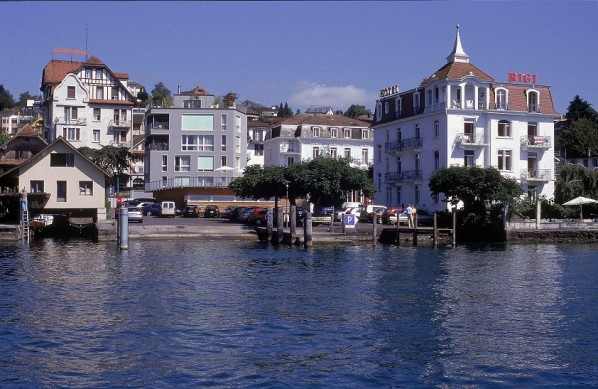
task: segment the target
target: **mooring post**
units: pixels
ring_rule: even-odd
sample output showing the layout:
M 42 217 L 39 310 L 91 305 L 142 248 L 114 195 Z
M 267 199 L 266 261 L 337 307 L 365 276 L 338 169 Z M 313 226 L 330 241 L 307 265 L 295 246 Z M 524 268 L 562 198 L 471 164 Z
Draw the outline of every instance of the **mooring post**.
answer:
M 124 207 L 120 209 L 119 219 L 120 231 L 120 242 L 119 246 L 121 250 L 128 250 L 128 209 Z
M 273 232 L 273 209 L 271 208 L 267 208 L 266 211 L 266 222 L 267 238 L 268 242 L 270 242 L 272 238 Z
M 290 208 L 290 216 L 289 214 L 290 220 L 290 241 L 292 245 L 295 242 L 296 236 L 296 226 L 297 218 L 296 209 L 296 205 L 292 205 Z
M 438 236 L 437 214 L 435 211 L 433 214 L 433 244 L 435 247 L 437 246 Z
M 284 233 L 284 211 L 282 207 L 278 207 L 276 208 L 277 212 L 277 242 L 279 243 L 283 241 Z
M 372 220 L 373 228 L 373 245 L 376 246 L 377 244 L 377 225 L 378 217 L 376 213 L 377 212 L 374 212 L 373 217 L 373 222 Z
M 452 245 L 455 246 L 456 244 L 456 235 L 457 215 L 457 208 L 455 207 L 453 207 L 452 222 Z
M 312 240 L 312 233 L 313 235 L 312 226 L 312 221 L 311 212 L 306 212 L 305 218 L 303 223 L 304 223 L 304 248 L 311 247 L 313 243 Z

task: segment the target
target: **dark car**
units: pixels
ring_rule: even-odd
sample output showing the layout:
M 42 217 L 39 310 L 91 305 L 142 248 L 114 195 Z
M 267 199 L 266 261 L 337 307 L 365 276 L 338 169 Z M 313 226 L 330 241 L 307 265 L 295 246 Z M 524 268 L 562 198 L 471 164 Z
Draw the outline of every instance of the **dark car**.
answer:
M 219 218 L 220 216 L 220 212 L 218 206 L 214 205 L 209 205 L 205 207 L 204 212 L 204 217 L 207 218 Z
M 186 205 L 182 211 L 182 216 L 185 217 L 190 218 L 188 217 L 194 218 L 198 218 L 200 214 L 198 205 L 188 205 L 187 207 Z
M 142 210 L 143 215 L 152 216 L 160 216 L 162 212 L 160 203 L 152 203 L 154 204 L 150 204 L 143 207 Z
M 417 210 L 417 225 L 420 226 L 433 226 L 433 214 L 428 212 L 429 211 L 421 210 Z
M 255 207 L 249 216 L 247 220 L 249 224 L 261 225 L 266 224 L 266 220 L 267 210 L 266 208 L 259 207 Z
M 240 221 L 239 220 L 240 216 L 243 211 L 245 207 L 234 207 L 230 212 L 228 216 L 228 220 L 232 222 Z

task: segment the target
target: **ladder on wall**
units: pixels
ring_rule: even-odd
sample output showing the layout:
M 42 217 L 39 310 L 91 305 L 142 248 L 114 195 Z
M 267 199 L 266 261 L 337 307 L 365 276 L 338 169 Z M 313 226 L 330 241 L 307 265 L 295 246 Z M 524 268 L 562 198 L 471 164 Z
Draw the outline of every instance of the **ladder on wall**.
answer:
M 30 236 L 29 214 L 28 210 L 22 210 L 21 225 L 21 238 L 29 240 Z

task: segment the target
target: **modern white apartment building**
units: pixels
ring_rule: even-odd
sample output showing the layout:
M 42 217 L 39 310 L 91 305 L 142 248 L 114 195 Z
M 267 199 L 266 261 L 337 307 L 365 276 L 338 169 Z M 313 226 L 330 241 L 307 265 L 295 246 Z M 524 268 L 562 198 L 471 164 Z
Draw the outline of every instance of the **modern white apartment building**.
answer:
M 369 127 L 369 123 L 341 115 L 327 114 L 297 114 L 273 126 L 269 133 L 264 141 L 264 166 L 274 165 L 287 166 L 317 157 L 321 155 L 328 155 L 334 157 L 344 157 L 350 159 L 354 165 L 366 168 L 372 163 L 373 141 L 372 132 Z
M 44 117 L 43 137 L 49 142 L 61 136 L 77 148 L 81 147 L 100 148 L 106 145 L 113 145 L 131 147 L 132 135 L 132 108 L 136 99 L 127 88 L 128 74 L 113 72 L 109 67 L 96 57 L 93 56 L 83 62 L 59 60 L 52 59 L 43 70 L 41 90 L 43 93 L 41 106 Z
M 461 43 L 458 26 L 454 46 L 447 59 L 447 63 L 426 77 L 418 87 L 401 93 L 396 85 L 381 90 L 372 127 L 374 132 L 374 166 L 375 202 L 392 206 L 414 203 L 419 209 L 442 210 L 448 206 L 438 198 L 432 198 L 428 185 L 429 178 L 435 170 L 453 165 L 468 166 L 495 167 L 505 176 L 515 178 L 522 186 L 524 191 L 552 198 L 554 191 L 554 122 L 559 116 L 555 111 L 550 87 L 537 84 L 537 74 L 508 73 L 506 82 L 499 82 L 472 64 Z

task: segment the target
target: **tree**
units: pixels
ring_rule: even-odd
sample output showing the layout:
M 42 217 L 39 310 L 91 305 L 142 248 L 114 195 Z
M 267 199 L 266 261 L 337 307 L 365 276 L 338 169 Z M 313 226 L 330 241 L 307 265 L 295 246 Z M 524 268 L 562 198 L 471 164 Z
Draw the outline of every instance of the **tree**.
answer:
M 281 101 L 277 113 L 278 118 L 279 117 L 289 117 L 293 116 L 293 112 L 291 108 L 287 105 L 289 104 L 285 102 L 284 107 Z
M 140 106 L 145 106 L 149 104 L 150 102 L 150 95 L 144 90 L 146 89 L 143 89 L 136 95 L 137 103 Z
M 590 157 L 598 153 L 598 122 L 585 117 L 581 117 L 566 124 L 562 131 L 560 142 L 567 152 L 567 157 Z
M 365 108 L 366 107 L 362 105 L 358 105 L 352 104 L 343 115 L 353 118 L 357 118 L 363 115 L 367 115 L 371 112 Z
M 42 96 L 34 96 L 32 95 L 28 92 L 24 92 L 19 95 L 19 98 L 15 105 L 15 106 L 23 108 L 27 107 L 27 101 L 30 100 L 40 100 Z
M 222 100 L 226 108 L 233 107 L 235 101 L 238 99 L 239 95 L 233 92 L 229 92 L 223 96 Z
M 100 149 L 94 149 L 87 147 L 82 147 L 78 149 L 79 151 L 102 169 L 115 175 L 120 181 L 120 183 L 125 183 L 129 180 L 130 176 L 128 173 L 131 165 L 134 161 L 134 156 L 126 147 L 104 146 Z
M 15 106 L 15 102 L 11 94 L 8 90 L 5 89 L 3 84 L 0 84 L 0 111 L 1 111 L 7 108 L 12 108 Z
M 168 107 L 172 106 L 173 101 L 171 91 L 161 82 L 157 83 L 152 91 L 152 101 L 157 103 L 164 107 Z
M 590 103 L 576 95 L 574 99 L 570 103 L 565 117 L 568 122 L 576 121 L 581 118 L 586 118 L 594 121 L 598 121 L 598 112 L 594 109 Z
M 455 166 L 439 169 L 431 176 L 429 183 L 429 187 L 434 197 L 442 193 L 446 197 L 443 201 L 448 202 L 453 205 L 457 205 L 460 201 L 463 203 L 463 208 L 466 213 L 478 213 L 485 212 L 486 207 L 486 203 L 498 202 L 510 204 L 522 193 L 522 187 L 513 179 L 504 177 L 498 170 L 492 167 L 487 168 Z
M 281 197 L 286 195 L 286 184 L 288 183 L 289 200 L 292 206 L 296 204 L 294 199 L 309 196 L 311 201 L 317 205 L 333 206 L 340 206 L 344 200 L 346 193 L 350 191 L 362 191 L 367 197 L 373 193 L 373 183 L 364 170 L 350 167 L 348 160 L 321 156 L 305 163 L 292 165 L 287 167 L 279 166 L 270 166 L 266 167 L 250 166 L 245 169 L 244 176 L 233 180 L 229 186 L 238 196 L 256 199 L 264 198 Z
M 581 166 L 569 165 L 562 168 L 556 177 L 554 199 L 556 203 L 561 204 L 574 198 L 579 196 L 583 196 L 593 198 L 598 198 L 598 171 L 588 170 Z

